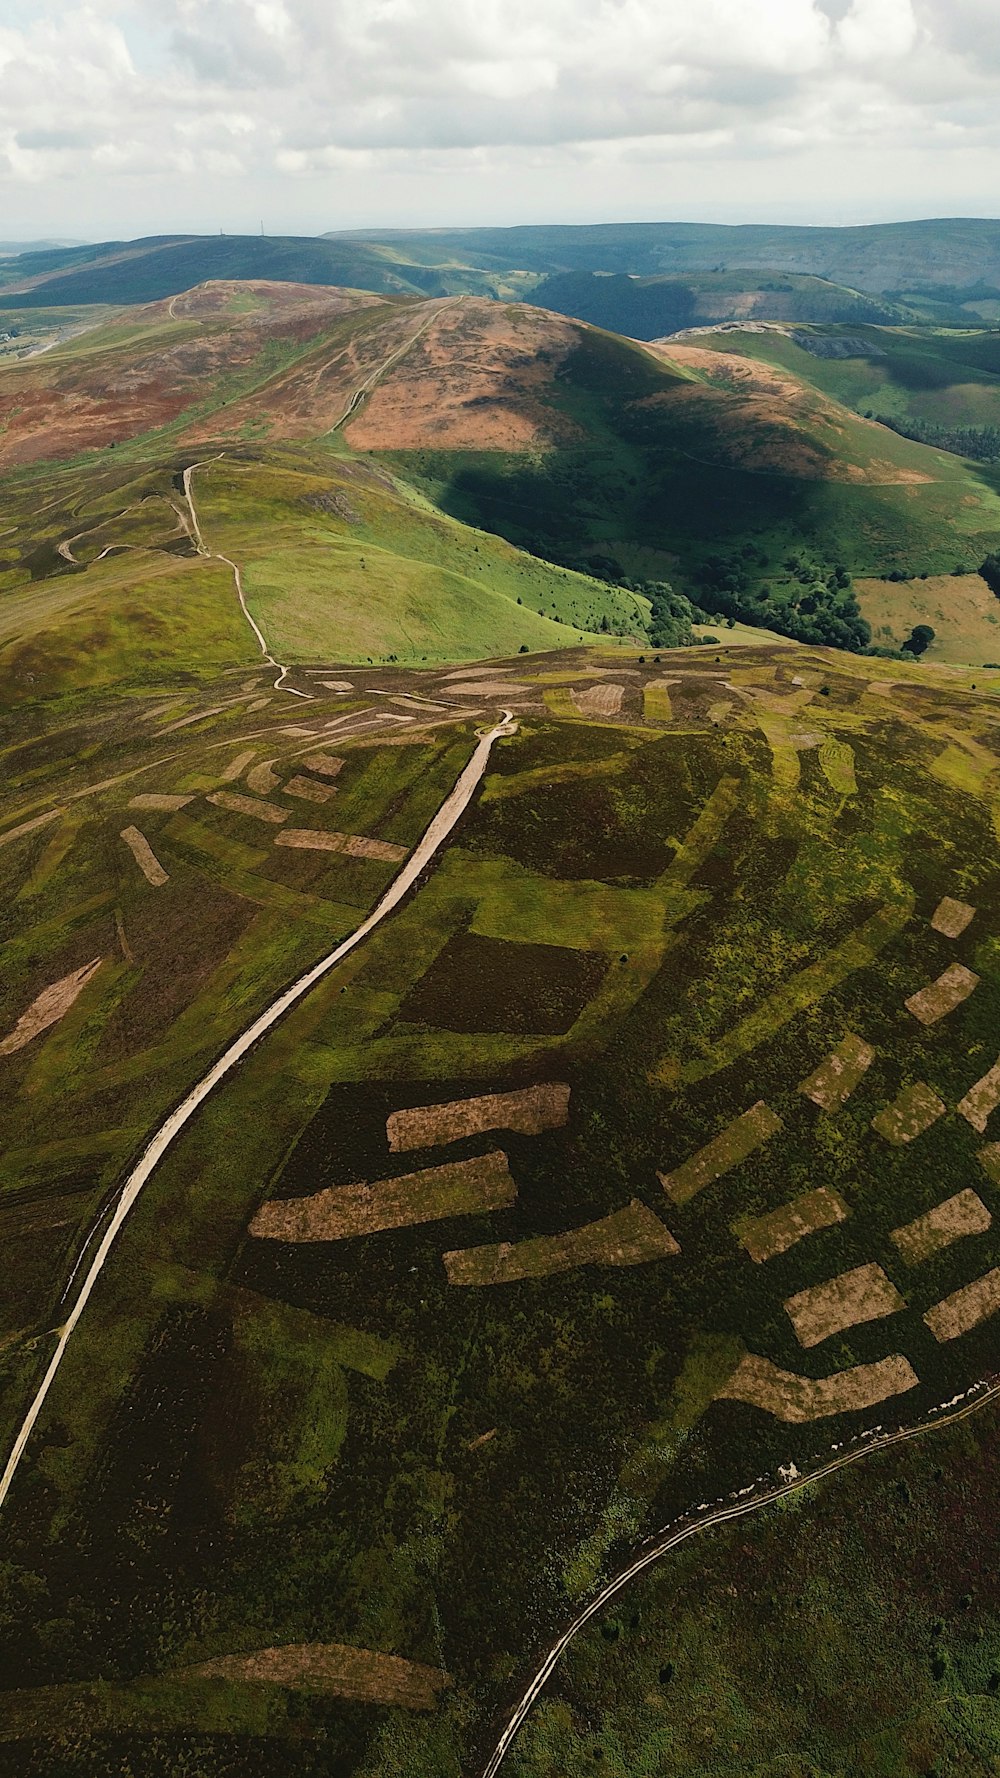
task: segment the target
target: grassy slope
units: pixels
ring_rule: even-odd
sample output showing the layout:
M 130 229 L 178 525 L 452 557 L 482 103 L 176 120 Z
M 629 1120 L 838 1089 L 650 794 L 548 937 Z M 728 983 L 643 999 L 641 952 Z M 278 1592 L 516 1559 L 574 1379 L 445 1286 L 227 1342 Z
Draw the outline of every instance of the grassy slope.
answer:
M 780 331 L 714 336 L 707 334 L 697 342 L 724 353 L 730 351 L 784 367 L 848 407 L 902 419 L 913 418 L 943 425 L 1000 425 L 1000 333 L 982 331 L 824 326 L 815 329 L 797 328 L 796 333 L 864 341 L 871 351 L 841 359 L 825 358 L 808 351 Z
M 194 472 L 195 499 L 207 545 L 241 564 L 249 601 L 278 659 L 300 662 L 396 657 L 407 660 L 472 659 L 564 645 L 607 620 L 642 633 L 644 601 L 524 555 L 502 540 L 434 512 L 403 486 L 331 450 L 244 452 L 238 448 L 231 460 Z M 37 471 L 14 478 L 21 522 L 0 596 L 0 673 L 11 695 L 22 701 L 121 683 L 160 685 L 202 679 L 238 662 L 259 662 L 257 642 L 239 612 L 230 568 L 192 555 L 169 506 L 180 469 L 153 463 L 141 470 L 105 453 L 108 479 L 102 489 L 97 464 L 61 472 Z M 122 551 L 96 561 L 87 538 L 73 545 L 80 567 L 57 556 L 55 543 L 89 527 L 97 544 Z M 115 516 L 144 495 L 152 496 L 124 520 Z M 46 512 L 39 494 L 59 492 Z
M 879 580 L 863 580 L 855 586 L 862 611 L 872 626 L 874 642 L 895 646 L 902 642 L 916 623 L 928 624 L 936 633 L 927 659 L 977 665 L 996 664 L 1000 659 L 1000 603 L 979 575 L 934 576 L 901 584 Z
M 973 569 L 1000 533 L 1000 501 L 986 474 L 946 453 L 928 450 L 826 403 L 807 406 L 789 422 L 779 403 L 763 414 L 739 393 L 710 389 L 688 370 L 676 370 L 612 335 L 587 330 L 554 386 L 552 400 L 581 428 L 581 442 L 530 457 L 427 451 L 395 455 L 392 461 L 454 514 L 559 559 L 578 562 L 590 555 L 612 557 L 629 573 L 666 574 L 684 590 L 696 590 L 699 566 L 707 555 L 740 548 L 748 540 L 766 556 L 760 579 L 772 581 L 788 551 L 804 548 L 825 563 L 844 562 L 858 575 L 879 575 L 904 562 L 914 571 L 944 572 L 960 560 Z M 810 465 L 806 475 L 796 473 L 797 435 Z M 773 465 L 776 438 L 781 468 L 757 466 L 755 456 Z M 692 382 L 705 394 L 692 400 Z
M 192 1758 L 216 1778 L 240 1733 L 244 1770 L 271 1771 L 259 1704 L 236 1688 L 204 1698 L 170 1670 L 211 1654 L 309 1638 L 353 1641 L 448 1665 L 456 1687 L 426 1720 L 277 1692 L 267 1710 L 286 1774 L 335 1760 L 369 1778 L 415 1778 L 474 1768 L 492 1714 L 550 1634 L 647 1527 L 792 1455 L 803 1465 L 857 1422 L 794 1431 L 738 1407 L 706 1408 L 741 1342 L 813 1376 L 900 1349 L 913 1357 L 923 1388 L 878 1416 L 911 1418 L 991 1364 L 992 1326 L 938 1349 L 920 1321 L 926 1305 L 996 1261 L 996 1228 L 910 1275 L 901 1270 L 888 1230 L 971 1178 L 992 1205 L 971 1130 L 949 1118 L 911 1149 L 886 1153 L 869 1120 L 904 1080 L 927 1078 L 950 1104 L 995 1053 L 997 973 L 995 686 L 968 696 L 966 676 L 888 667 L 896 692 L 866 691 L 870 666 L 804 650 L 717 653 L 672 659 L 669 706 L 642 693 L 664 668 L 626 676 L 624 719 L 581 721 L 569 692 L 616 662 L 587 654 L 522 663 L 536 696 L 516 738 L 502 744 L 461 838 L 390 927 L 266 1042 L 178 1146 L 135 1216 L 67 1366 L 22 1494 L 5 1673 L 24 1688 L 67 1677 L 66 1648 L 88 1645 L 80 1682 L 98 1670 L 122 1689 L 41 1699 L 26 1691 L 5 1706 L 22 1772 L 50 1771 L 54 1747 L 73 1778 L 107 1756 L 106 1728 L 146 1771 Z M 569 1079 L 574 1092 L 571 1130 L 539 1139 L 502 1137 L 520 1187 L 517 1206 L 494 1217 L 284 1253 L 240 1235 L 258 1199 L 400 1170 L 383 1134 L 389 1108 L 542 1078 Z M 553 1232 L 601 1216 L 636 1195 L 664 1215 L 655 1168 L 674 1165 L 760 1096 L 785 1119 L 771 1149 L 669 1220 L 683 1253 L 659 1266 L 589 1271 L 493 1292 L 450 1291 L 440 1262 L 444 1248 Z M 803 1354 L 781 1306 L 785 1294 L 876 1256 L 907 1294 L 904 1313 Z M 738 1250 L 729 1223 L 816 1184 L 817 1159 L 852 1208 L 850 1219 L 761 1270 Z M 101 1028 L 92 1011 L 42 1045 L 31 1065 L 49 1093 L 73 1056 L 75 1102 L 106 1118 L 117 1082 L 150 1078 L 147 1058 L 87 1062 Z M 567 1033 L 544 1036 L 527 1019 L 496 1029 L 511 981 L 542 1012 L 553 949 L 604 953 L 604 981 Z M 795 1085 L 847 1028 L 865 1031 L 879 1058 L 843 1115 L 819 1121 Z M 305 1437 L 329 1320 L 389 1343 L 379 1377 L 354 1368 Z M 983 977 L 975 996 L 938 1031 L 924 1033 L 902 1010 L 903 999 L 958 954 Z M 351 828 L 379 809 L 393 838 L 402 747 L 369 774 L 354 761 L 327 819 Z M 900 916 L 881 953 L 810 1000 L 804 974 L 884 905 Z M 259 834 L 224 828 L 222 883 L 275 883 Z M 440 959 L 456 940 L 480 955 L 476 1030 L 442 983 Z M 927 920 L 943 891 L 967 895 L 980 915 L 958 947 L 932 935 Z M 858 791 L 847 794 L 826 753 L 792 748 L 804 726 L 851 749 Z M 170 863 L 189 857 L 192 827 L 218 821 L 199 806 L 158 830 Z M 273 1306 L 251 1355 L 240 1327 L 249 1291 Z M 734 781 L 717 826 L 695 823 L 722 778 Z M 311 1369 L 298 1315 L 319 1316 Z M 283 1453 L 270 1477 L 251 1464 L 260 1449 Z M 272 942 L 298 926 L 273 908 Z M 205 1045 L 197 1008 L 187 1034 Z
M 590 579 L 533 559 L 488 533 L 473 530 L 441 514 L 384 475 L 327 452 L 298 455 L 289 451 L 257 466 L 216 465 L 195 476 L 198 501 L 213 548 L 239 555 L 251 604 L 281 657 L 295 660 L 389 658 L 411 661 L 478 658 L 566 645 L 566 624 L 576 627 L 576 638 L 599 629 L 603 614 L 641 633 L 646 604 Z M 305 503 L 332 496 L 342 501 L 343 511 L 309 511 Z

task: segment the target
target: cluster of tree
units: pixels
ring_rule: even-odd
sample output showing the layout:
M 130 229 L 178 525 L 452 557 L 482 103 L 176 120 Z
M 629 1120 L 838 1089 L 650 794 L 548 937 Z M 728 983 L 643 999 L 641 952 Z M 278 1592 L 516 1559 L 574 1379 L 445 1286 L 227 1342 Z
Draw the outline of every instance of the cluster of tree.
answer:
M 667 582 L 647 583 L 644 590 L 652 605 L 649 629 L 650 640 L 654 647 L 673 647 L 685 645 L 691 642 L 693 609 L 690 601 L 682 594 L 675 591 Z
M 874 418 L 903 437 L 977 461 L 988 462 L 1000 461 L 1000 426 L 961 426 L 951 427 L 913 417 L 904 419 L 876 414 L 871 410 L 866 410 L 865 418 Z
M 699 572 L 699 604 L 702 609 L 760 627 L 766 627 L 800 641 L 861 652 L 871 643 L 871 629 L 861 612 L 852 588 L 850 572 L 842 564 L 823 569 L 793 554 L 783 565 L 793 585 L 778 592 L 750 572 L 767 559 L 750 543 L 735 557 L 707 557 Z

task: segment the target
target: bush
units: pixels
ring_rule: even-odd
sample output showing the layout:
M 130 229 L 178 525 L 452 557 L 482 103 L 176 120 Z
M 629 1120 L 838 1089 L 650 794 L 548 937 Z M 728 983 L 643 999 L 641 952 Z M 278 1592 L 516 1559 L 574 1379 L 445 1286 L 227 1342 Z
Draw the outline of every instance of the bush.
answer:
M 986 556 L 979 570 L 980 575 L 994 594 L 1000 598 L 1000 553 L 992 552 Z
M 916 657 L 923 655 L 935 637 L 935 631 L 927 624 L 917 624 L 913 629 L 910 636 L 902 645 L 902 651 Z

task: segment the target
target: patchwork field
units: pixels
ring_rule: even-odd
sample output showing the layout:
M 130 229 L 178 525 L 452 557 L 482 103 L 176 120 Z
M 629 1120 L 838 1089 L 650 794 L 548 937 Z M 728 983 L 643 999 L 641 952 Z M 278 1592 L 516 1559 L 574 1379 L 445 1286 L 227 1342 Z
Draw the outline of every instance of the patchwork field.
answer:
M 353 1772 L 372 1778 L 475 1773 L 545 1648 L 647 1536 L 700 1503 L 728 1499 L 792 1464 L 803 1472 L 875 1427 L 914 1426 L 993 1371 L 1000 1304 L 995 1111 L 1000 1101 L 1000 678 L 772 644 L 640 653 L 620 645 L 425 669 L 324 663 L 275 690 L 273 668 L 50 705 L 29 736 L 8 734 L 0 848 L 10 964 L 0 1009 L 7 1139 L 0 1217 L 10 1256 L 0 1346 L 6 1450 L 65 1327 L 71 1278 L 150 1134 L 258 1013 L 358 926 L 407 862 L 480 740 L 512 708 L 473 803 L 406 899 L 257 1042 L 180 1131 L 137 1200 L 68 1344 L 4 1506 L 12 1548 L 0 1646 L 4 1759 L 27 1778 L 96 1771 L 111 1758 L 158 1775 L 193 1759 L 208 1778 Z M 545 1704 L 515 1755 L 525 1773 L 563 1769 L 552 1737 L 577 1724 Z M 673 1693 L 663 1692 L 662 1720 L 681 1746 Z

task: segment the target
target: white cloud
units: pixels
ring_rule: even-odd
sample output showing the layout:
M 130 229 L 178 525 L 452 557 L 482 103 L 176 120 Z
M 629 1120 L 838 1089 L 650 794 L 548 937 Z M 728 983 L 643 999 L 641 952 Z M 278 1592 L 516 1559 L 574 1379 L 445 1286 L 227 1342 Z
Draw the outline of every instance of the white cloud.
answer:
M 204 224 L 207 210 L 256 208 L 258 190 L 288 210 L 276 228 L 308 213 L 310 227 L 334 226 L 342 217 L 348 167 L 381 203 L 387 180 L 412 199 L 421 181 L 429 220 L 435 203 L 507 183 L 510 220 L 540 197 L 522 184 L 526 155 L 546 167 L 553 194 L 576 184 L 581 205 L 597 198 L 585 170 L 606 148 L 620 143 L 629 165 L 640 142 L 642 163 L 673 168 L 686 156 L 691 170 L 690 200 L 715 189 L 712 168 L 728 157 L 736 203 L 754 209 L 747 169 L 768 163 L 772 206 L 800 188 L 805 155 L 829 156 L 823 202 L 872 201 L 871 180 L 909 156 L 913 167 L 911 213 L 924 202 L 926 143 L 954 167 L 954 210 L 969 207 L 969 154 L 985 157 L 975 176 L 987 192 L 986 157 L 1000 145 L 995 103 L 1000 47 L 994 0 L 209 0 L 36 0 L 21 26 L 0 26 L 0 173 L 10 227 L 17 215 L 19 188 L 31 183 L 21 214 L 31 217 L 43 187 L 48 224 L 71 230 L 76 207 L 95 216 L 122 203 L 122 180 L 134 182 L 128 215 L 141 212 L 140 189 L 149 195 L 148 228 Z M 852 187 L 861 153 L 871 159 L 865 192 Z M 173 173 L 187 182 L 166 199 L 164 181 Z M 628 191 L 619 196 L 617 214 L 630 214 Z M 678 213 L 665 191 L 658 213 Z
M 917 44 L 919 29 L 910 0 L 853 0 L 849 11 L 836 27 L 835 39 L 850 60 L 877 67 L 882 58 L 904 58 Z

